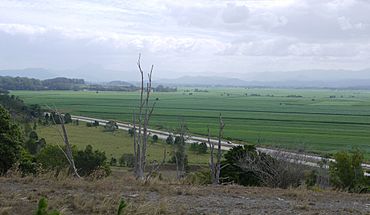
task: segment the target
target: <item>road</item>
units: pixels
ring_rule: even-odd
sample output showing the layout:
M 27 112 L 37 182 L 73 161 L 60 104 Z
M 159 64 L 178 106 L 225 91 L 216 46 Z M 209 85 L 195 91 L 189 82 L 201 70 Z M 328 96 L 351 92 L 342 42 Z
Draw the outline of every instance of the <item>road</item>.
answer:
M 258 147 L 257 146 L 257 150 L 276 157 L 278 158 L 282 158 L 287 161 L 315 167 L 319 167 L 318 162 L 323 160 L 324 158 L 319 156 L 302 154 L 298 153 L 273 149 Z M 82 116 L 72 115 L 72 119 L 81 121 L 86 122 L 91 122 L 98 121 L 100 125 L 104 125 L 109 121 L 107 120 L 101 119 Z M 157 135 L 159 139 L 166 140 L 170 133 L 164 131 L 152 129 L 148 129 L 149 135 L 154 136 L 152 135 Z M 186 142 L 190 144 L 191 143 L 197 143 L 204 142 L 208 144 L 208 139 L 203 137 L 195 136 L 190 136 Z M 221 140 L 221 150 L 229 150 L 235 146 L 242 146 L 242 144 L 238 144 L 227 141 Z M 122 130 L 128 130 L 133 127 L 132 124 L 128 124 L 120 122 L 117 122 L 118 128 Z M 362 164 L 362 167 L 367 170 L 370 170 L 370 164 Z M 215 139 L 210 139 L 211 142 L 217 144 L 219 140 Z M 366 176 L 370 176 L 370 174 L 365 173 Z M 329 161 L 334 161 L 334 159 L 329 159 Z M 328 168 L 328 165 L 323 167 Z

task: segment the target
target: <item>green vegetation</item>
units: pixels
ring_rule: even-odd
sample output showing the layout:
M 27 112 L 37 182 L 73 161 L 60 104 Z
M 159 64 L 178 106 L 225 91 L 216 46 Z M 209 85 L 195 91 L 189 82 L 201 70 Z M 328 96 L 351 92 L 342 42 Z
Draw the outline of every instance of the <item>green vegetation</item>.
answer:
M 63 77 L 58 78 L 43 80 L 36 79 L 32 78 L 22 77 L 14 77 L 4 76 L 6 77 L 0 76 L 0 88 L 2 89 L 13 90 L 69 90 L 78 89 L 85 84 L 84 80 L 82 79 L 75 79 L 61 78 Z
M 93 147 L 91 145 L 87 145 L 85 149 L 86 150 L 79 150 L 74 157 L 76 166 L 80 175 L 82 176 L 86 176 L 90 175 L 95 171 L 100 168 L 105 172 L 105 175 L 109 175 L 111 172 L 107 163 L 107 158 L 104 152 L 97 150 L 93 151 Z
M 221 177 L 224 182 L 231 182 L 246 186 L 263 186 L 284 188 L 285 189 L 289 187 L 298 187 L 303 180 L 304 176 L 303 171 L 306 166 L 299 166 L 295 164 L 274 158 L 271 156 L 261 152 L 258 152 L 254 146 L 248 145 L 234 147 L 225 154 L 224 159 L 221 163 Z
M 57 215 L 61 214 L 59 212 L 54 210 L 52 211 L 48 211 L 47 208 L 48 206 L 46 198 L 42 197 L 39 201 L 37 211 L 33 214 L 38 215 Z
M 114 132 L 106 132 L 104 127 L 88 127 L 82 125 L 78 126 L 67 123 L 66 127 L 68 131 L 70 142 L 77 147 L 77 149 L 81 150 L 85 149 L 89 144 L 95 149 L 105 152 L 105 154 L 109 161 L 112 156 L 117 160 L 121 158 L 123 154 L 133 154 L 133 139 L 126 131 L 118 130 Z M 58 125 L 51 126 L 38 126 L 37 131 L 38 135 L 43 137 L 48 144 L 54 145 L 58 144 L 63 146 L 62 140 L 57 130 L 55 129 L 59 129 Z M 155 160 L 160 161 L 163 159 L 163 152 L 164 148 L 167 148 L 168 158 L 169 160 L 172 146 L 166 144 L 159 140 L 158 143 L 148 145 L 148 157 L 149 161 Z M 209 154 L 198 154 L 192 152 L 188 154 L 189 158 L 189 164 L 207 164 L 209 158 Z
M 21 153 L 21 146 L 23 139 L 19 127 L 11 122 L 10 116 L 7 110 L 0 106 L 0 175 L 5 174 L 20 157 Z
M 334 188 L 345 190 L 352 192 L 366 192 L 370 187 L 370 180 L 363 175 L 364 171 L 361 166 L 361 164 L 363 161 L 363 155 L 359 150 L 355 150 L 349 153 L 345 151 L 339 152 L 334 155 L 336 162 L 330 162 L 329 169 L 330 178 L 330 182 Z
M 219 88 L 209 88 L 196 92 L 191 89 L 180 89 L 176 92 L 170 92 L 162 93 L 154 92 L 152 98 L 159 99 L 151 121 L 151 127 L 166 130 L 174 129 L 180 120 L 185 120 L 189 128 L 190 133 L 206 135 L 208 125 L 212 131 L 217 131 L 218 116 L 221 111 L 226 125 L 224 137 L 231 140 L 238 140 L 254 144 L 279 147 L 316 152 L 324 154 L 328 153 L 332 154 L 340 150 L 347 150 L 353 147 L 359 148 L 364 152 L 365 160 L 370 160 L 370 91 L 350 90 L 269 89 Z M 132 109 L 138 105 L 138 92 L 102 92 L 98 94 L 94 92 L 54 91 L 12 91 L 11 93 L 20 97 L 28 104 L 53 105 L 66 112 L 73 114 L 128 122 L 132 121 Z M 211 135 L 216 136 L 216 132 Z
M 123 200 L 125 199 L 121 199 L 117 212 L 117 215 L 122 215 L 123 213 L 124 207 L 125 209 L 127 205 L 125 201 Z
M 101 84 L 88 84 L 82 79 L 73 79 L 61 77 L 51 79 L 41 80 L 32 78 L 22 77 L 18 77 L 0 76 L 0 89 L 13 90 L 76 90 L 74 91 L 82 90 L 91 90 L 97 93 L 100 91 L 132 91 L 138 88 L 129 83 L 125 82 L 111 82 L 103 85 Z M 162 86 L 155 88 L 157 91 L 162 92 L 176 91 L 176 88 L 167 88 Z

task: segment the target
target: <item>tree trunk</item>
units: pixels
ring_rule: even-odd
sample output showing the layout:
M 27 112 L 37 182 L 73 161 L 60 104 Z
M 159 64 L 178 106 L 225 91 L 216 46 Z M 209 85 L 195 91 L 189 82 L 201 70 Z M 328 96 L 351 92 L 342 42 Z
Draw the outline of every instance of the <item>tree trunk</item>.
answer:
M 216 177 L 215 179 L 216 172 L 214 160 L 214 143 L 210 141 L 210 130 L 208 126 L 208 143 L 210 150 L 210 168 L 211 180 L 212 184 L 217 184 Z
M 154 66 L 152 65 L 150 73 L 148 75 L 148 82 L 146 87 L 144 90 L 144 73 L 141 67 L 140 56 L 139 54 L 139 58 L 137 64 L 141 77 L 140 98 L 138 118 L 138 122 L 137 123 L 136 120 L 136 116 L 135 112 L 133 117 L 134 137 L 134 163 L 135 161 L 134 168 L 135 168 L 134 173 L 137 179 L 145 180 L 144 171 L 145 173 L 146 159 L 146 155 L 148 136 L 148 127 L 150 118 L 155 106 L 155 101 L 151 107 L 149 105 L 149 101 L 151 90 L 151 84 L 152 80 L 151 79 L 152 73 Z M 138 130 L 136 132 L 136 124 L 138 123 Z M 145 93 L 145 99 L 144 96 L 144 91 Z
M 60 113 L 57 113 L 59 117 L 63 134 L 64 144 L 65 142 L 66 149 L 65 153 L 68 161 L 70 165 L 70 170 L 73 174 L 75 176 L 79 178 L 80 178 L 80 174 L 79 176 L 76 166 L 75 168 L 75 165 L 73 157 L 72 150 L 69 140 L 66 128 L 65 127 L 64 120 L 61 115 Z
M 218 142 L 217 159 L 216 170 L 216 174 L 215 179 L 218 185 L 220 183 L 220 179 L 221 165 L 222 152 L 221 147 L 221 140 L 223 136 L 223 130 L 225 125 L 222 119 L 222 117 L 220 113 L 219 120 L 219 129 Z

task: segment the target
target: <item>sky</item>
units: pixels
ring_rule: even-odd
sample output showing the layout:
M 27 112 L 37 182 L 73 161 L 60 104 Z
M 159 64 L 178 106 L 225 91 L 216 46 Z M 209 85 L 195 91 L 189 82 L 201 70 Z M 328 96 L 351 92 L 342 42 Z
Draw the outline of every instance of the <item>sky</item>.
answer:
M 143 67 L 149 69 L 151 64 L 155 64 L 154 78 L 172 78 L 188 75 L 225 76 L 246 79 L 253 74 L 269 71 L 288 71 L 318 69 L 341 69 L 358 70 L 370 67 L 370 0 L 189 0 L 47 0 L 0 0 L 0 69 L 44 68 L 60 71 L 65 71 L 66 75 L 98 80 L 134 79 L 138 75 L 136 65 L 138 54 L 142 54 Z

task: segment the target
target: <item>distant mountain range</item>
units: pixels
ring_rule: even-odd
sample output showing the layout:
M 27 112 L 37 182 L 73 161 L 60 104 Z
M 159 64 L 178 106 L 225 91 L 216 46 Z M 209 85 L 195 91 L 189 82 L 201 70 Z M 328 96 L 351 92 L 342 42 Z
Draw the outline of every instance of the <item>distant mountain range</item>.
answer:
M 53 72 L 49 70 L 42 68 L 27 68 L 25 69 L 18 69 L 0 70 L 0 76 L 23 77 L 34 78 L 43 80 L 52 78 L 59 77 L 58 73 Z
M 162 85 L 175 87 L 180 86 L 192 86 L 196 87 L 207 86 L 252 87 L 282 87 L 305 88 L 347 88 L 370 89 L 370 69 L 362 70 L 309 70 L 287 71 L 264 72 L 240 74 L 232 73 L 234 77 L 230 77 L 226 74 L 220 74 L 217 76 L 187 76 L 171 79 L 158 79 L 153 81 L 154 86 Z M 138 82 L 129 82 L 126 80 L 135 80 L 131 73 L 126 75 L 124 72 L 103 70 L 99 68 L 74 72 L 73 70 L 63 71 L 56 71 L 40 68 L 28 68 L 30 69 L 10 70 L 0 70 L 0 76 L 27 77 L 41 79 L 48 79 L 63 76 L 72 77 L 76 74 L 84 74 L 77 78 L 87 78 L 87 82 L 104 84 L 110 86 L 127 86 L 138 85 Z M 117 80 L 122 74 L 125 81 Z M 99 78 L 103 74 L 105 74 L 104 78 Z M 110 78 L 118 81 L 109 81 Z M 237 76 L 239 78 L 233 78 Z
M 347 88 L 370 89 L 370 69 L 353 71 L 349 70 L 304 70 L 280 72 L 279 71 L 273 72 L 250 73 L 246 74 L 244 78 L 230 78 L 226 76 L 185 76 L 174 79 L 161 79 L 154 82 L 157 84 L 163 84 L 173 86 L 224 86 L 239 87 L 237 86 L 246 87 L 281 87 L 304 88 Z M 244 77 L 240 73 L 239 76 Z

